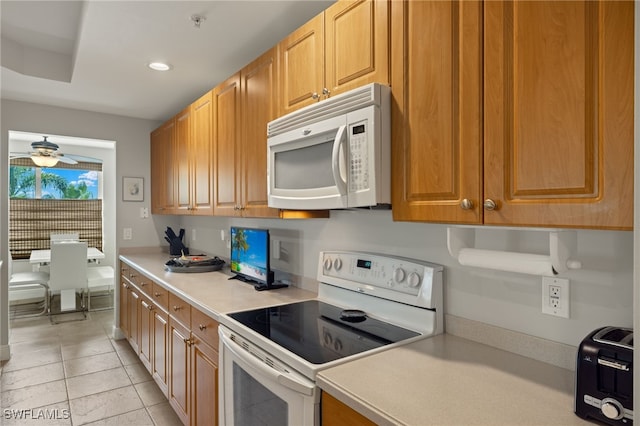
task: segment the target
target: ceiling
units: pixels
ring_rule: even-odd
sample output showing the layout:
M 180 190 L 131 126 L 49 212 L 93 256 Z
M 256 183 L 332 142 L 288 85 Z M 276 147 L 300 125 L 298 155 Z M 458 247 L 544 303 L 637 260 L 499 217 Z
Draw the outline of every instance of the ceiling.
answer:
M 271 47 L 288 34 L 331 4 L 334 0 L 240 1 L 114 1 L 110 0 L 60 1 L 15 1 L 1 0 L 0 5 L 1 23 L 0 74 L 1 98 L 162 121 L 166 120 Z M 154 60 L 171 63 L 172 70 L 164 72 L 152 71 L 146 65 Z M 192 18 L 194 14 L 205 18 L 198 29 Z

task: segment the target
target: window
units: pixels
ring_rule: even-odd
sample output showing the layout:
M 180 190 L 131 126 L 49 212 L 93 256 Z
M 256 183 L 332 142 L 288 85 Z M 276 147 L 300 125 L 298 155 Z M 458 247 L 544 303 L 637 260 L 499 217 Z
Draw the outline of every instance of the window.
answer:
M 102 250 L 103 243 L 102 230 L 102 167 L 101 163 L 81 162 L 73 165 L 61 163 L 52 168 L 36 168 L 29 158 L 19 158 L 10 161 L 9 194 L 10 198 L 9 213 L 9 248 L 13 259 L 24 259 L 29 258 L 31 251 L 50 248 L 50 233 L 60 233 L 79 232 L 81 240 L 87 241 L 89 245 Z

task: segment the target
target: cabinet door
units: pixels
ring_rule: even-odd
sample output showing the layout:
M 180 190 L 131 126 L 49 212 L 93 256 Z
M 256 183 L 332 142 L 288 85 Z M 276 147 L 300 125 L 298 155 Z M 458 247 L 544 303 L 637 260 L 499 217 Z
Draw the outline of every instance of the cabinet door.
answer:
M 485 198 L 495 201 L 497 209 L 485 212 L 486 224 L 531 225 L 617 229 L 631 229 L 633 224 L 633 113 L 634 71 L 633 58 L 634 2 L 584 1 L 502 2 L 485 2 L 484 168 Z
M 213 215 L 213 179 L 212 170 L 213 148 L 212 140 L 213 122 L 212 92 L 210 91 L 195 102 L 192 106 L 192 135 L 190 147 L 191 162 L 192 166 L 191 181 L 191 214 L 202 215 Z
M 165 396 L 168 397 L 168 349 L 167 345 L 168 333 L 168 314 L 159 309 L 153 310 L 153 349 L 152 376 Z
M 189 423 L 189 414 L 190 412 L 188 403 L 189 385 L 189 359 L 190 331 L 183 325 L 170 316 L 169 321 L 169 383 L 168 396 L 170 404 L 185 426 Z
M 175 207 L 175 201 L 174 186 L 175 175 L 173 165 L 175 130 L 175 120 L 171 119 L 151 133 L 150 145 L 151 171 L 151 198 L 152 214 L 173 214 Z
M 280 210 L 268 208 L 267 191 L 267 138 L 266 133 L 267 123 L 277 117 L 277 48 L 272 48 L 241 71 L 242 103 L 242 145 L 243 149 L 242 162 L 242 215 L 246 217 L 278 217 Z
M 128 300 L 128 289 L 129 285 L 125 278 L 121 276 L 120 280 L 121 280 L 119 300 L 120 301 L 119 312 L 119 327 L 123 335 L 128 339 L 130 334 L 130 328 Z
M 280 99 L 281 105 L 280 116 L 316 102 L 320 99 L 324 85 L 324 13 L 321 13 L 283 39 L 279 44 L 280 70 Z
M 139 341 L 140 357 L 142 363 L 151 374 L 152 372 L 152 362 L 153 358 L 152 354 L 153 346 L 153 312 L 154 306 L 149 299 L 142 295 L 140 296 L 140 312 L 139 316 L 140 320 L 140 337 Z
M 191 347 L 192 358 L 191 359 L 191 426 L 212 426 L 217 425 L 218 413 L 218 394 L 217 390 L 218 376 L 218 352 L 198 338 L 194 338 L 194 343 Z
M 190 151 L 191 127 L 191 110 L 188 106 L 175 117 L 175 136 L 176 134 L 174 156 L 176 175 L 176 192 L 177 210 L 176 214 L 186 214 L 191 210 L 190 185 L 191 174 L 189 149 Z
M 140 299 L 138 291 L 133 286 L 129 286 L 128 293 L 128 302 L 127 300 L 129 315 L 128 313 L 129 325 L 129 334 L 128 339 L 130 344 L 136 353 L 139 354 L 139 332 L 140 334 L 139 325 Z
M 325 58 L 326 62 L 325 85 L 329 90 L 332 96 L 361 86 L 373 82 L 389 84 L 389 7 L 390 3 L 386 0 L 360 0 L 353 2 L 337 2 L 325 10 Z
M 376 424 L 359 413 L 327 393 L 323 391 L 322 396 L 321 411 L 322 409 L 322 426 L 340 426 L 344 425 L 355 426 L 372 426 Z
M 481 223 L 482 170 L 481 99 L 482 75 L 482 6 L 480 2 L 456 1 L 446 2 L 436 1 L 392 2 L 392 79 L 392 211 L 394 220 Z M 472 202 L 473 206 L 466 209 L 460 206 L 464 199 Z
M 240 182 L 241 135 L 239 123 L 241 111 L 240 82 L 240 74 L 239 72 L 215 88 L 213 93 L 214 131 L 213 141 L 214 145 L 214 214 L 224 216 L 239 216 L 241 212 L 241 193 L 239 188 Z

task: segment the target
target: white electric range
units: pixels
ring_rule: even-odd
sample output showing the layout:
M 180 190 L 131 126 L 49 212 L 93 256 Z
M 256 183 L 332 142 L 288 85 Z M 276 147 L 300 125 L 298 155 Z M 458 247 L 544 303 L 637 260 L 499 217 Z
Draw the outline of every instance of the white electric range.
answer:
M 369 253 L 338 251 L 325 251 L 320 253 L 318 269 L 319 292 L 318 299 L 227 314 L 220 318 L 220 346 L 219 399 L 220 425 L 319 425 L 320 392 L 314 382 L 317 371 L 443 332 L 442 266 L 423 261 Z

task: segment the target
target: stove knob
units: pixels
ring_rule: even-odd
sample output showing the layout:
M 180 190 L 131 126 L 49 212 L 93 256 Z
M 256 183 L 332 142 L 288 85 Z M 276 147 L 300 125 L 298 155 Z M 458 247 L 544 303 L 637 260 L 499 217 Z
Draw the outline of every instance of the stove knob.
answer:
M 334 342 L 334 348 L 336 352 L 340 352 L 342 350 L 343 346 L 341 340 L 336 338 Z
M 332 262 L 330 258 L 328 257 L 326 257 L 324 261 L 324 269 L 326 270 L 330 270 L 332 265 Z
M 394 282 L 395 281 L 400 283 L 402 280 L 403 282 L 406 276 L 406 272 L 401 268 L 396 268 L 393 273 Z
M 415 272 L 413 272 L 409 274 L 408 279 L 408 283 L 410 287 L 415 288 L 419 286 L 421 281 L 421 278 L 419 274 Z
M 616 400 L 611 398 L 606 398 L 602 400 L 601 410 L 605 417 L 616 420 L 622 419 L 624 413 L 624 409 L 622 405 Z
M 333 262 L 333 267 L 338 271 L 340 270 L 342 266 L 342 262 L 340 258 L 336 258 Z
M 333 341 L 331 334 L 327 331 L 325 331 L 324 336 L 324 341 L 326 346 L 331 346 L 331 345 Z

